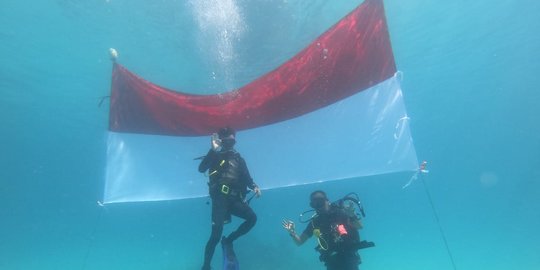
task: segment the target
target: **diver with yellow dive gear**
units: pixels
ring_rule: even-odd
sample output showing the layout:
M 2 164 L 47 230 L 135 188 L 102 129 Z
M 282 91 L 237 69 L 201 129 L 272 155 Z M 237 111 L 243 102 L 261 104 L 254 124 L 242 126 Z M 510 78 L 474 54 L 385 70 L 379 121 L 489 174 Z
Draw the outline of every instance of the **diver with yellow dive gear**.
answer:
M 301 222 L 310 222 L 302 233 L 300 236 L 295 231 L 295 224 L 290 220 L 283 220 L 282 225 L 290 234 L 296 244 L 301 245 L 313 236 L 317 237 L 318 246 L 315 248 L 320 254 L 320 260 L 324 262 L 328 270 L 357 270 L 361 260 L 357 250 L 364 248 L 373 247 L 375 243 L 366 241 L 361 241 L 358 230 L 362 228 L 361 216 L 355 212 L 357 208 L 363 217 L 365 216 L 364 211 L 355 193 L 351 193 L 334 203 L 330 203 L 325 192 L 318 190 L 310 194 L 310 205 L 314 210 L 305 211 L 301 216 Z M 303 215 L 311 212 L 315 212 L 313 216 L 307 220 L 302 220 Z
M 218 133 L 213 135 L 211 141 L 211 148 L 208 153 L 201 162 L 198 169 L 202 173 L 208 171 L 209 181 L 209 193 L 212 200 L 212 230 L 211 235 L 206 245 L 203 265 L 202 270 L 208 270 L 217 244 L 221 241 L 224 253 L 224 269 L 238 269 L 238 263 L 234 252 L 232 243 L 239 237 L 247 233 L 256 223 L 257 217 L 245 199 L 248 189 L 252 189 L 258 198 L 261 194 L 259 187 L 253 182 L 244 159 L 240 155 L 234 148 L 236 141 L 236 132 L 230 127 L 220 129 Z M 224 225 L 230 222 L 231 215 L 237 216 L 245 220 L 238 228 L 226 237 L 221 238 Z

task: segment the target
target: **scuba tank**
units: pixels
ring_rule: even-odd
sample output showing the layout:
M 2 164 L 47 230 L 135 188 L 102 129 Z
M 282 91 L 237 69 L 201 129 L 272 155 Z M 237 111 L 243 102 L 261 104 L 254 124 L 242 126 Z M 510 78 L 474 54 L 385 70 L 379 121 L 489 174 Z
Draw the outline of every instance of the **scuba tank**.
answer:
M 357 219 L 360 220 L 366 216 L 364 208 L 362 204 L 359 199 L 359 197 L 357 193 L 352 192 L 347 194 L 341 198 L 331 203 L 331 205 L 335 206 L 346 211 L 346 212 L 351 214 L 351 217 L 356 216 Z M 302 223 L 306 223 L 310 222 L 313 218 L 317 217 L 317 213 L 315 209 L 311 209 L 301 213 L 298 220 Z

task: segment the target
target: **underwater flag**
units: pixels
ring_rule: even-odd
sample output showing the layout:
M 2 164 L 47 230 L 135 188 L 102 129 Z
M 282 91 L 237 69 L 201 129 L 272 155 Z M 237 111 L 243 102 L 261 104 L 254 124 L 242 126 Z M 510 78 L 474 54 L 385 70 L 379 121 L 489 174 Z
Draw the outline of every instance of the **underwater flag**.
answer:
M 172 91 L 149 82 L 132 73 L 120 64 L 114 63 L 112 77 L 104 203 L 168 200 L 207 196 L 207 177 L 197 171 L 199 161 L 194 159 L 206 153 L 210 145 L 209 135 L 226 125 L 238 130 L 236 147 L 246 160 L 254 180 L 261 188 L 266 189 L 418 169 L 418 163 L 409 128 L 409 120 L 405 108 L 389 37 L 382 0 L 367 0 L 285 63 L 241 88 L 223 94 L 209 95 L 196 95 Z

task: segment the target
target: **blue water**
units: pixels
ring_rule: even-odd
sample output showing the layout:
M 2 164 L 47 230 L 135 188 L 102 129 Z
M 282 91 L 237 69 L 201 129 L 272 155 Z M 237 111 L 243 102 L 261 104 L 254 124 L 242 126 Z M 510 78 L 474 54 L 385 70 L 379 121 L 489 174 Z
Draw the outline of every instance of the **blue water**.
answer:
M 202 261 L 204 245 L 210 232 L 209 207 L 204 199 L 149 203 L 122 204 L 98 207 L 96 203 L 102 197 L 108 106 L 98 107 L 99 98 L 108 94 L 111 68 L 107 50 L 112 46 L 120 52 L 119 61 L 148 80 L 170 88 L 197 93 L 218 93 L 238 87 L 275 68 L 354 8 L 362 1 L 289 1 L 285 0 L 155 1 L 25 1 L 3 0 L 0 9 L 0 199 L 0 269 L 198 269 Z M 235 245 L 243 269 L 324 269 L 313 249 L 315 241 L 297 248 L 279 225 L 282 217 L 294 218 L 307 207 L 307 195 L 314 189 L 325 189 L 333 199 L 352 190 L 358 192 L 367 210 L 362 237 L 376 242 L 378 247 L 362 251 L 363 269 L 454 269 L 444 242 L 445 237 L 457 269 L 540 269 L 540 138 L 540 95 L 538 91 L 540 64 L 540 1 L 464 1 L 388 1 L 384 3 L 398 69 L 404 72 L 403 89 L 418 157 L 430 161 L 430 172 L 424 179 L 436 211 L 436 217 L 421 180 L 403 190 L 411 174 L 394 174 L 267 191 L 252 205 L 259 217 L 257 226 Z M 221 256 L 218 248 L 214 261 L 217 270 Z M 229 232 L 235 224 L 225 227 Z

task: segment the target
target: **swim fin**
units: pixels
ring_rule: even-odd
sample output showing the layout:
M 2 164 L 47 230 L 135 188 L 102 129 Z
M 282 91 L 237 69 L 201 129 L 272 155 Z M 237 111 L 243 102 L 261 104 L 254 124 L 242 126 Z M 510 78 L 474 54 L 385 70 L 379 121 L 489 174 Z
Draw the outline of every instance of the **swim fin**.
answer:
M 223 237 L 221 242 L 223 253 L 223 270 L 239 270 L 239 263 L 235 254 L 232 243 L 225 237 Z

